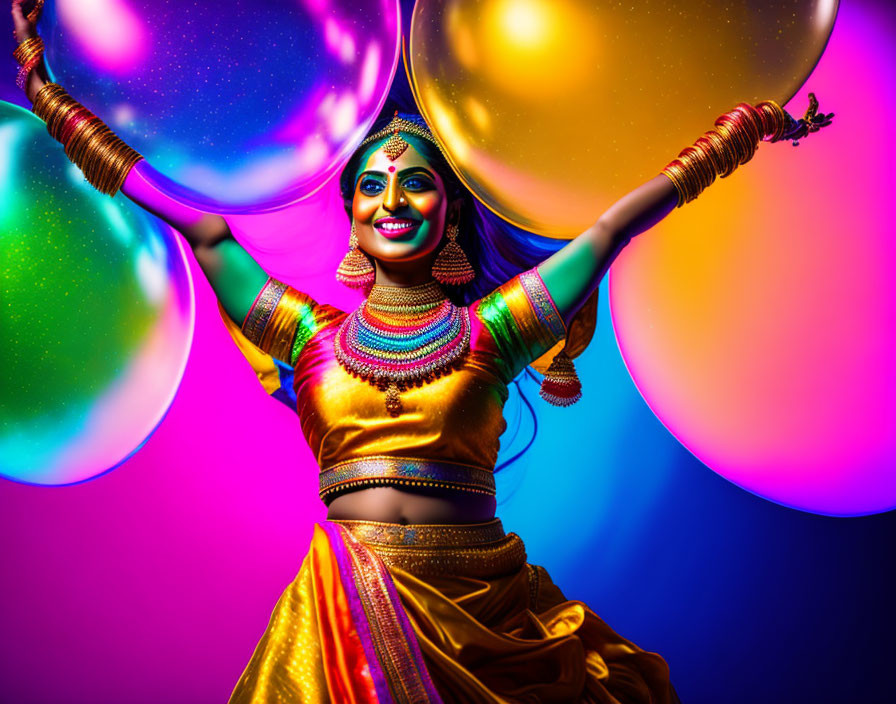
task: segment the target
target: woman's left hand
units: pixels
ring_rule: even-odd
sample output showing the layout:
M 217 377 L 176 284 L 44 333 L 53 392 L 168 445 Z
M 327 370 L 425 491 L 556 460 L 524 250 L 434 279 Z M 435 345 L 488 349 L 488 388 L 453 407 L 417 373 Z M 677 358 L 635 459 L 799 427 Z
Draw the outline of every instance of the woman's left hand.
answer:
M 798 146 L 799 140 L 805 137 L 810 133 L 816 132 L 822 128 L 831 124 L 834 113 L 827 114 L 818 112 L 819 103 L 814 93 L 809 93 L 810 105 L 803 117 L 798 120 L 788 114 L 791 123 L 783 135 L 778 141 L 791 140 L 794 146 Z

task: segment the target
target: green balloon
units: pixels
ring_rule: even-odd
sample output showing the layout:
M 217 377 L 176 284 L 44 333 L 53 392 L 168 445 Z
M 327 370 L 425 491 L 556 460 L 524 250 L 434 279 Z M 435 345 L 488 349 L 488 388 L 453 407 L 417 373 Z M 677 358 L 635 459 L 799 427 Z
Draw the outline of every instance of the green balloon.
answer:
M 65 484 L 86 480 L 121 463 L 147 438 L 165 413 L 181 378 L 192 334 L 193 312 L 191 281 L 181 247 L 169 229 L 119 195 L 112 199 L 94 190 L 47 132 L 42 121 L 19 107 L 0 101 L 0 476 L 31 483 Z

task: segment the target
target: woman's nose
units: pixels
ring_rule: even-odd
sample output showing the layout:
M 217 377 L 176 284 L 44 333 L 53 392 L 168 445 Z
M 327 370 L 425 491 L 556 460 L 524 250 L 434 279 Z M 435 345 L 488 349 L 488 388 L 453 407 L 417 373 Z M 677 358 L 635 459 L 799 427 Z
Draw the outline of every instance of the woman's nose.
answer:
M 398 180 L 395 174 L 390 174 L 388 178 L 383 200 L 383 207 L 387 210 L 394 212 L 407 204 L 402 191 L 398 184 Z

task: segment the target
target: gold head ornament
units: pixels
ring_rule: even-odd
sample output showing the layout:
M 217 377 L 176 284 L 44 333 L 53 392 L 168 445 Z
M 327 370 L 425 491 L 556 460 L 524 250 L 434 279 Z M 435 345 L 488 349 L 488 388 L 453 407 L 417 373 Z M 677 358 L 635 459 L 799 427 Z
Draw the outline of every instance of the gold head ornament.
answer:
M 358 150 L 389 135 L 389 140 L 385 143 L 384 148 L 390 160 L 394 161 L 406 150 L 409 145 L 398 133 L 403 132 L 425 139 L 442 151 L 442 148 L 430 130 L 425 126 L 399 116 L 396 109 L 393 118 L 387 126 L 366 138 L 359 146 Z

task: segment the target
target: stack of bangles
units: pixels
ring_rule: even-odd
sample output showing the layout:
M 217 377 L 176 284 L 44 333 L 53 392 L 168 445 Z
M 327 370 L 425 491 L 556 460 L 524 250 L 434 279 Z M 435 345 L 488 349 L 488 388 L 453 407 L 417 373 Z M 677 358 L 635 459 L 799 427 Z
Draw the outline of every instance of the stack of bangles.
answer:
M 786 113 L 775 101 L 764 101 L 754 106 L 742 103 L 716 120 L 714 129 L 707 132 L 691 146 L 686 148 L 661 171 L 673 182 L 679 196 L 678 207 L 693 200 L 718 177 L 723 178 L 729 175 L 738 167 L 751 159 L 761 141 L 776 142 L 784 136 L 792 121 Z
M 44 43 L 40 37 L 36 36 L 25 40 L 14 51 L 13 56 L 20 66 L 16 81 L 17 86 L 20 90 L 24 90 L 29 75 L 40 62 L 44 52 Z
M 47 123 L 47 129 L 51 136 L 63 145 L 66 155 L 83 173 L 86 179 L 101 192 L 113 195 L 120 189 L 132 167 L 142 159 L 141 155 L 122 141 L 95 115 L 76 101 L 58 84 L 48 82 L 35 96 L 32 111 Z

